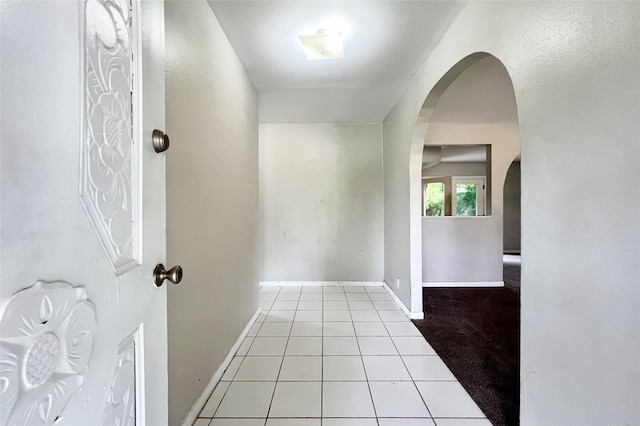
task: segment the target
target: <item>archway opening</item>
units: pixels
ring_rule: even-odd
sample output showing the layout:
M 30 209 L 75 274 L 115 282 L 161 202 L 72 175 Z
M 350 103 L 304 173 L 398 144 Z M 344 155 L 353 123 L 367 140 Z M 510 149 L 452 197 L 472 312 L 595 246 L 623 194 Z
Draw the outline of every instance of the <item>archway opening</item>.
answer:
M 411 243 L 411 265 L 412 283 L 420 279 L 420 287 L 412 285 L 412 307 L 423 303 L 425 319 L 415 323 L 493 424 L 516 424 L 519 413 L 519 325 L 520 307 L 519 292 L 504 286 L 503 262 L 505 201 L 504 194 L 507 172 L 520 153 L 518 114 L 513 86 L 507 70 L 497 58 L 483 53 L 477 53 L 462 60 L 446 73 L 426 98 L 414 131 L 410 163 Z M 439 210 L 434 200 L 442 199 L 443 208 Z

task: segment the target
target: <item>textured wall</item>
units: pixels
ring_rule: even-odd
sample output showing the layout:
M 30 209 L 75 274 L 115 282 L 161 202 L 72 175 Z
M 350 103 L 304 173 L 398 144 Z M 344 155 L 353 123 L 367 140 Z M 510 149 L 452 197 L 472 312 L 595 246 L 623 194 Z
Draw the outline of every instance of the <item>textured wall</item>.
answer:
M 260 221 L 261 243 L 261 281 L 383 281 L 383 214 L 381 125 L 260 124 Z
M 640 114 L 640 83 L 637 71 L 640 66 L 640 3 L 602 2 L 489 3 L 472 1 L 461 13 L 384 122 L 385 280 L 398 276 L 406 284 L 411 277 L 410 261 L 414 235 L 420 242 L 421 230 L 410 212 L 409 157 L 416 154 L 412 148 L 416 119 L 427 95 L 442 76 L 460 60 L 475 52 L 490 52 L 504 63 L 513 81 L 517 101 L 522 152 L 522 307 L 521 424 L 636 424 L 640 416 L 637 396 L 640 392 L 640 246 L 640 191 L 629 191 L 629 182 L 640 182 L 640 131 L 636 122 Z M 398 295 L 414 309 L 420 309 L 419 290 L 403 285 Z M 596 169 L 603 178 L 593 176 Z
M 170 425 L 178 424 L 192 406 L 224 359 L 258 306 L 258 143 L 257 94 L 207 3 L 203 1 L 166 2 L 166 95 L 167 129 L 172 144 L 167 156 L 167 176 L 168 264 L 182 264 L 185 272 L 183 284 L 169 287 L 168 304 L 169 339 L 169 409 Z

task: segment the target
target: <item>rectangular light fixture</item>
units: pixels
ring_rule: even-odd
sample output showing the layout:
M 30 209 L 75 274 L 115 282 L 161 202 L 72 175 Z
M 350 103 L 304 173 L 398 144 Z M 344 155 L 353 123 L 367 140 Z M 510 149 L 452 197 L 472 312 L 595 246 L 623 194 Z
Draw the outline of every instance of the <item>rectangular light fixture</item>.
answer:
M 306 36 L 300 35 L 299 38 L 308 60 L 313 60 L 336 59 L 345 57 L 344 52 L 341 32 L 333 33 L 329 33 L 319 32 L 318 34 Z

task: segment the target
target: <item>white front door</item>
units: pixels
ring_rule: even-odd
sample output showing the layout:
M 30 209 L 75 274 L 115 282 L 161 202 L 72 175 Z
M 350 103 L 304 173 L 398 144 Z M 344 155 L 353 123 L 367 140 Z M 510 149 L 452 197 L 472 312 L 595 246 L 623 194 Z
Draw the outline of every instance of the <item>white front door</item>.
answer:
M 157 154 L 150 143 L 153 129 L 164 130 L 164 17 L 162 0 L 0 1 L 1 126 L 0 381 L 0 425 L 165 425 L 167 421 L 167 377 L 166 284 L 157 289 L 153 281 L 154 266 L 165 261 L 165 153 Z

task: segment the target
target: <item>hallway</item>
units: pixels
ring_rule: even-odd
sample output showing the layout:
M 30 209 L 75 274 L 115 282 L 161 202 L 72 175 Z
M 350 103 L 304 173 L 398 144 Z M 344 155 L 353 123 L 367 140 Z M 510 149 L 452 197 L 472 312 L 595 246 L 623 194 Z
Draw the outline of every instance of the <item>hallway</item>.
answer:
M 411 426 L 426 425 L 449 426 L 482 426 L 491 424 L 403 312 L 384 287 L 339 286 L 331 287 L 262 287 L 260 291 L 261 312 L 193 426 L 321 426 Z

